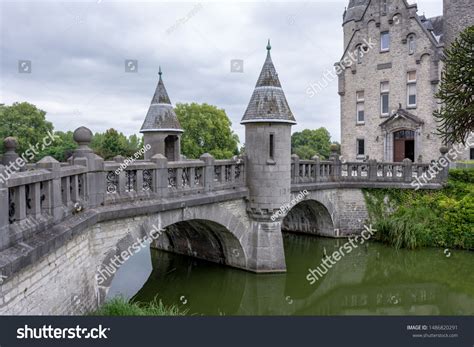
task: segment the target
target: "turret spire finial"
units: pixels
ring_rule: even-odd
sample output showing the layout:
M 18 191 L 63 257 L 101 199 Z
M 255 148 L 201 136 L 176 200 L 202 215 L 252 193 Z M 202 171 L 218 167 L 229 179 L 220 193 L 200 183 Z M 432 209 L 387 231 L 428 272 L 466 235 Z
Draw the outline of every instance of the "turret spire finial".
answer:
M 266 48 L 269 52 L 271 50 L 270 39 L 268 39 L 268 42 Z
M 161 78 L 162 73 L 161 68 L 161 66 L 159 66 L 159 72 L 158 73 Z

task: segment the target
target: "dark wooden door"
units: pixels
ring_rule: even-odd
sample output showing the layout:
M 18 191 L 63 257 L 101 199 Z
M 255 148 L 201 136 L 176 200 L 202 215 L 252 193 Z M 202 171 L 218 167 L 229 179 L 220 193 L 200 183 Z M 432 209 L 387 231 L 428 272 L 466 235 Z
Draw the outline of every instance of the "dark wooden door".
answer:
M 402 159 L 408 158 L 414 161 L 414 130 L 401 130 L 393 133 L 393 137 L 394 149 L 393 158 L 394 162 L 400 162 L 404 160 Z
M 402 162 L 405 157 L 405 141 L 402 139 L 397 139 L 395 140 L 394 141 L 394 162 Z

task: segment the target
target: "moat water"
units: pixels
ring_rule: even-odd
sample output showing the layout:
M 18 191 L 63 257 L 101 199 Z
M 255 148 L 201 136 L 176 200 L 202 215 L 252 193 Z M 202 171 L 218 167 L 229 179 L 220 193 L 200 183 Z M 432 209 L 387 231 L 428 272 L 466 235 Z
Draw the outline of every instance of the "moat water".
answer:
M 346 255 L 327 272 L 324 277 L 311 286 L 306 278 L 309 268 L 316 268 L 320 263 L 324 253 L 330 254 L 348 240 L 285 234 L 284 238 L 287 272 L 282 274 L 263 274 L 259 275 L 213 263 L 161 251 L 145 249 L 128 260 L 115 275 L 108 298 L 118 295 L 141 302 L 151 301 L 156 295 L 167 305 L 174 305 L 188 311 L 188 314 L 219 315 L 474 315 L 474 252 L 442 249 L 399 250 L 374 242 L 365 243 Z

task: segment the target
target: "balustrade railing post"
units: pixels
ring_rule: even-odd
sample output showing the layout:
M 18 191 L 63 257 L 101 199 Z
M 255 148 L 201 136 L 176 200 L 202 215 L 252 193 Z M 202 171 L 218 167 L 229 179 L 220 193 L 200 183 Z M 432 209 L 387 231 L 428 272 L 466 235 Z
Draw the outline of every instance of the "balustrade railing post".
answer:
M 341 166 L 342 164 L 338 156 L 336 155 L 332 156 L 331 159 L 332 170 L 331 176 L 333 181 L 339 181 L 341 177 Z
M 411 182 L 412 180 L 412 167 L 413 163 L 412 162 L 409 158 L 405 158 L 403 161 L 403 180 L 406 182 Z
M 292 154 L 291 157 L 291 161 L 293 164 L 293 172 L 292 174 L 294 183 L 299 183 L 299 171 L 300 173 L 299 166 L 299 156 L 296 154 Z
M 314 177 L 311 179 L 315 182 L 321 181 L 320 180 L 320 169 L 321 171 L 320 157 L 316 155 L 315 155 L 311 158 L 314 162 Z
M 155 163 L 156 167 L 154 171 L 153 182 L 153 191 L 161 197 L 166 197 L 168 194 L 168 161 L 166 157 L 161 154 L 155 154 L 150 160 Z
M 74 140 L 79 146 L 73 153 L 72 163 L 75 165 L 79 165 L 87 167 L 88 171 L 85 176 L 85 195 L 88 207 L 95 207 L 101 205 L 105 202 L 106 188 L 106 173 L 104 170 L 104 159 L 94 153 L 89 146 L 91 142 L 93 134 L 87 127 L 81 127 L 76 129 L 73 136 Z
M 137 170 L 136 173 L 136 185 L 135 189 L 137 193 L 142 191 L 143 189 L 143 170 Z
M 214 168 L 215 160 L 213 156 L 208 153 L 204 153 L 206 154 L 201 155 L 200 160 L 204 162 L 203 173 L 203 181 L 204 191 L 212 191 L 214 188 Z
M 183 169 L 181 168 L 177 168 L 176 171 L 176 189 L 178 189 L 178 190 L 183 188 L 183 179 L 182 177 L 183 173 Z
M 190 167 L 188 173 L 189 176 L 188 179 L 189 188 L 194 188 L 195 184 L 195 167 Z
M 36 218 L 40 217 L 41 213 L 41 191 L 40 187 L 41 183 L 37 182 L 32 184 L 30 189 L 31 201 L 31 215 L 35 218 Z
M 60 167 L 60 163 L 52 157 L 48 156 L 40 160 L 37 164 L 37 169 L 44 169 L 50 171 L 52 174 L 52 179 L 46 183 L 45 193 L 44 210 L 50 213 L 53 217 L 54 221 L 59 221 L 63 217 L 62 200 L 61 188 Z
M 376 181 L 377 179 L 377 161 L 374 159 L 369 159 L 368 162 L 368 177 L 369 181 Z

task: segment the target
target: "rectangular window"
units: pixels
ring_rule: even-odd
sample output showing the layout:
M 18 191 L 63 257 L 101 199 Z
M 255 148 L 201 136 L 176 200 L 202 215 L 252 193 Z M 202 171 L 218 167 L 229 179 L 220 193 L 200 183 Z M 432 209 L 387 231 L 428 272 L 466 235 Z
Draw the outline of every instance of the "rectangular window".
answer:
M 407 73 L 407 106 L 410 107 L 416 107 L 416 101 L 417 103 L 416 96 L 416 71 L 412 71 Z
M 357 92 L 356 93 L 356 120 L 357 124 L 362 124 L 365 122 L 365 118 L 364 109 L 365 109 L 364 104 L 364 91 L 359 91 Z
M 470 160 L 474 160 L 474 148 L 470 148 Z
M 361 156 L 365 155 L 365 140 L 363 139 L 357 139 L 357 145 L 356 152 L 357 156 Z
M 380 87 L 380 93 L 381 115 L 386 117 L 389 113 L 389 82 L 381 82 Z
M 359 102 L 356 104 L 357 112 L 357 123 L 361 124 L 365 122 L 364 108 L 364 104 L 363 102 Z
M 410 35 L 408 39 L 408 45 L 409 53 L 410 55 L 415 53 L 416 46 L 415 37 L 414 35 Z
M 382 2 L 382 14 L 386 14 L 387 12 L 387 0 L 381 0 Z
M 390 39 L 389 32 L 387 31 L 381 33 L 381 51 L 388 51 L 389 49 L 390 43 Z
M 274 159 L 274 134 L 270 134 L 269 139 L 269 155 L 270 159 Z

